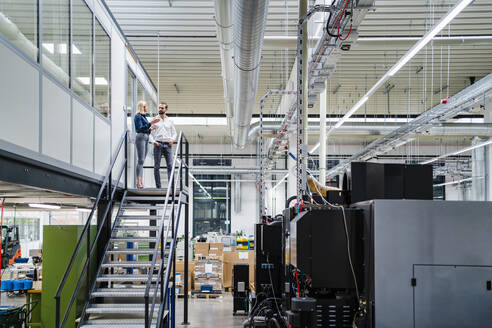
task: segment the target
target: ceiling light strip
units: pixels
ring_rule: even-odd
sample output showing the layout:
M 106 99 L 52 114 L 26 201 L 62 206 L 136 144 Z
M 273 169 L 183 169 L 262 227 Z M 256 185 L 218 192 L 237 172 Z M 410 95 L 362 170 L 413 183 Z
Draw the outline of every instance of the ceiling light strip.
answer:
M 445 158 L 447 157 L 459 155 L 466 152 L 479 148 L 490 145 L 492 144 L 492 139 L 487 141 L 461 149 L 457 151 L 445 154 L 442 155 L 420 163 L 421 164 L 423 165 L 432 163 Z
M 347 112 L 341 120 L 328 131 L 328 135 L 334 130 L 338 128 L 342 125 L 359 109 L 367 102 L 368 98 L 376 92 L 386 81 L 392 77 L 403 67 L 421 50 L 445 27 L 465 8 L 475 0 L 461 0 L 436 24 L 403 56 L 400 59 L 389 71 L 385 73 L 377 83 Z M 312 153 L 318 149 L 320 145 L 319 141 L 311 150 L 310 153 Z

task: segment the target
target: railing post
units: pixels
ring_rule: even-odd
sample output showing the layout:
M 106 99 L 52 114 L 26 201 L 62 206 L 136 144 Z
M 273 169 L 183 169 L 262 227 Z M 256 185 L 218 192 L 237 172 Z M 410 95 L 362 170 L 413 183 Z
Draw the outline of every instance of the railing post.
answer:
M 129 189 L 128 188 L 128 133 L 129 135 L 128 130 L 125 134 L 125 143 L 124 147 L 125 147 L 124 155 L 125 157 L 124 161 L 125 169 L 124 167 L 125 173 L 125 178 L 124 182 L 125 190 Z
M 87 242 L 87 248 L 86 252 L 87 252 L 86 256 L 88 263 L 88 265 L 86 273 L 86 287 L 87 297 L 87 301 L 89 301 L 90 297 L 90 289 L 91 283 L 90 285 L 91 267 L 91 258 L 90 254 L 91 246 L 91 236 L 90 229 L 91 231 L 90 222 L 87 231 L 87 239 L 86 244 Z
M 149 297 L 147 294 L 145 297 L 145 328 L 150 328 L 149 317 Z
M 185 204 L 185 211 L 184 234 L 184 286 L 183 321 L 182 325 L 189 325 L 188 318 L 188 271 L 189 261 L 188 257 L 189 237 L 189 204 L 190 200 L 189 179 L 189 144 L 186 139 L 185 146 L 185 173 L 184 177 L 185 185 L 187 192 L 186 196 L 187 198 Z
M 160 284 L 161 288 L 160 289 L 161 293 L 160 298 L 161 304 L 162 304 L 164 296 L 165 291 L 164 288 L 164 268 L 163 270 L 165 260 L 164 262 L 165 255 L 164 257 L 165 251 L 165 245 L 163 245 L 164 239 L 164 228 L 163 230 L 162 228 L 160 237 L 161 243 L 161 249 L 160 256 L 161 254 L 160 273 Z
M 172 193 L 172 203 L 171 220 L 172 218 L 171 245 L 173 240 L 176 241 L 175 228 L 175 211 L 176 201 L 175 196 L 176 192 L 174 187 L 176 183 L 175 178 L 176 175 L 174 175 L 172 181 L 173 186 Z M 176 275 L 176 257 L 175 253 L 170 247 L 170 251 L 172 254 L 172 271 L 173 291 L 175 287 Z M 171 310 L 172 314 L 173 322 L 172 320 L 172 325 L 174 328 L 175 322 L 175 317 L 174 296 L 171 301 L 172 306 L 173 305 Z M 174 247 L 176 247 L 176 244 L 174 244 Z M 181 197 L 181 192 L 180 195 Z M 185 284 L 187 283 L 186 281 Z
M 57 296 L 55 298 L 56 305 L 55 318 L 55 328 L 60 328 L 60 298 L 61 297 Z

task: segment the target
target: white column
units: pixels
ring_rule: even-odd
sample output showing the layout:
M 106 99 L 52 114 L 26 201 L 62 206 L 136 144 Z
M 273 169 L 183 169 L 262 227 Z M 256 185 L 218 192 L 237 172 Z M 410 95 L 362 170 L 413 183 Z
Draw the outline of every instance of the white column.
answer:
M 492 146 L 488 145 L 490 146 L 486 146 L 484 157 L 485 161 L 484 166 L 484 179 L 485 191 L 484 189 L 486 195 L 485 200 L 488 201 L 492 201 Z M 485 108 L 484 123 L 492 123 L 492 99 L 487 98 L 484 104 Z
M 326 120 L 327 98 L 327 87 L 325 82 L 325 88 L 320 94 L 320 140 L 319 161 L 320 175 L 319 180 L 322 186 L 326 185 Z

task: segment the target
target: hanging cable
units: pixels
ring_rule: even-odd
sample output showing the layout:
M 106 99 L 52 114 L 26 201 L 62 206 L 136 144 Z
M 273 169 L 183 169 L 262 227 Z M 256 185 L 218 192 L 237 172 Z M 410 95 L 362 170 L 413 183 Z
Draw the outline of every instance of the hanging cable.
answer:
M 350 21 L 351 23 L 349 31 L 347 35 L 343 39 L 340 33 L 340 29 L 343 18 L 346 11 L 347 6 L 350 0 L 347 0 L 342 11 L 338 24 L 338 37 L 341 41 L 345 41 L 350 35 L 352 31 L 353 25 L 353 9 L 352 11 L 349 15 L 351 16 Z M 353 3 L 352 1 L 352 5 L 353 7 Z

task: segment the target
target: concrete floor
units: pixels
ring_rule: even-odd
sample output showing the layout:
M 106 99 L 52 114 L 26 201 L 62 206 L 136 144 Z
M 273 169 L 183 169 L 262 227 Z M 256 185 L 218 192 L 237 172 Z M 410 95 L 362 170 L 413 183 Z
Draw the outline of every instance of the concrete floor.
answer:
M 224 293 L 223 296 L 215 299 L 205 299 L 189 298 L 189 319 L 190 325 L 186 326 L 180 325 L 183 321 L 183 299 L 181 298 L 177 299 L 176 323 L 176 327 L 225 328 L 238 328 L 243 327 L 242 323 L 246 318 L 246 316 L 240 315 L 233 316 L 232 312 L 233 306 L 233 301 L 231 293 Z M 19 306 L 25 304 L 25 296 L 17 296 L 7 297 L 6 293 L 1 293 L 0 305 L 14 305 Z
M 215 328 L 236 328 L 243 327 L 242 323 L 247 317 L 238 315 L 233 316 L 232 312 L 233 308 L 233 300 L 230 293 L 225 293 L 222 297 L 215 299 L 203 299 L 189 298 L 189 319 L 190 325 L 186 327 Z M 179 298 L 177 303 L 176 320 L 176 327 L 185 327 L 181 325 L 183 318 L 183 299 Z

